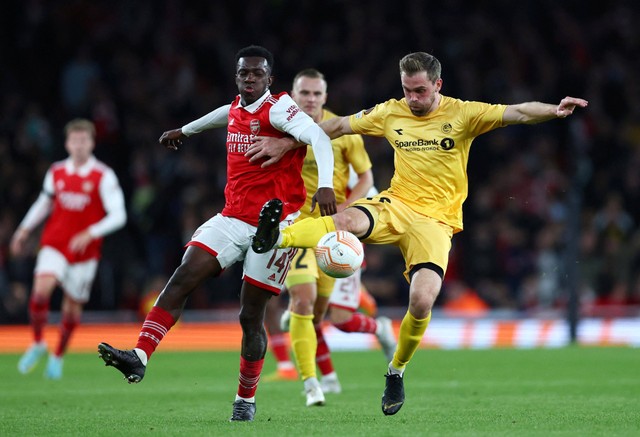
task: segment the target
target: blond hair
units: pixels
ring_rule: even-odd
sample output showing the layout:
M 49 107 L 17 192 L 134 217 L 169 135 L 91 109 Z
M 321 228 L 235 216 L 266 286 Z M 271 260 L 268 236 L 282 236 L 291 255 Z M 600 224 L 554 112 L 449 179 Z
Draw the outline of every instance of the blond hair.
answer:
M 70 121 L 65 125 L 64 132 L 67 137 L 71 132 L 81 131 L 88 132 L 94 139 L 96 135 L 96 131 L 95 126 L 93 122 L 86 119 L 78 118 Z

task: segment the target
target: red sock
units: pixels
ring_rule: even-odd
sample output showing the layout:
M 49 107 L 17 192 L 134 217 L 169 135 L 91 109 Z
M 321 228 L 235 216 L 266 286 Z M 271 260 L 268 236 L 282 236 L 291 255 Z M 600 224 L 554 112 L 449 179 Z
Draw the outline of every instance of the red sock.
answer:
M 63 316 L 60 329 L 60 339 L 59 343 L 55 352 L 55 356 L 62 357 L 66 351 L 69 342 L 72 334 L 75 329 L 79 324 L 79 319 L 71 316 Z
M 316 363 L 322 375 L 326 375 L 335 371 L 332 363 L 330 351 L 324 337 L 321 325 L 315 327 L 317 340 Z
M 280 333 L 280 334 L 271 335 L 270 340 L 271 350 L 274 356 L 278 363 L 287 362 L 291 362 L 287 346 L 287 338 L 285 334 Z
M 239 383 L 237 395 L 240 397 L 245 399 L 254 397 L 256 392 L 264 362 L 264 358 L 257 361 L 249 361 L 241 356 L 240 359 L 240 366 Z
M 334 326 L 344 332 L 353 332 L 370 333 L 375 334 L 377 326 L 377 322 L 372 318 L 361 313 L 355 311 L 350 319 L 346 322 L 339 324 L 335 324 Z
M 143 350 L 149 359 L 150 357 L 169 330 L 175 323 L 175 321 L 169 312 L 155 305 L 147 315 L 141 329 L 137 343 L 135 347 Z
M 44 326 L 47 324 L 49 311 L 49 299 L 43 299 L 36 296 L 32 295 L 30 300 L 29 307 L 30 319 L 34 336 L 34 341 L 38 343 L 42 341 Z

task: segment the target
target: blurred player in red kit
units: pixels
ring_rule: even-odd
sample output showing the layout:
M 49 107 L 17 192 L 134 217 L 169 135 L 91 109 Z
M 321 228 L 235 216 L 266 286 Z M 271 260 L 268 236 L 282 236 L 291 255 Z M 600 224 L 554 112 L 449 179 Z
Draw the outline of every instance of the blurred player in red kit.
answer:
M 11 243 L 11 250 L 14 255 L 21 255 L 31 232 L 46 219 L 35 269 L 33 286 L 29 304 L 29 310 L 34 341 L 19 361 L 18 368 L 22 374 L 31 372 L 42 357 L 47 354 L 48 349 L 43 337 L 43 331 L 48 319 L 50 298 L 58 285 L 64 292 L 61 311 L 62 316 L 59 343 L 49 357 L 44 376 L 50 379 L 62 378 L 63 358 L 73 332 L 79 324 L 84 304 L 88 301 L 100 258 L 103 237 L 123 227 L 126 221 L 126 214 L 124 197 L 117 178 L 112 169 L 94 157 L 93 152 L 95 145 L 95 126 L 90 120 L 76 119 L 69 122 L 65 128 L 66 139 L 65 144 L 69 157 L 50 166 L 45 176 L 42 191 L 14 234 Z

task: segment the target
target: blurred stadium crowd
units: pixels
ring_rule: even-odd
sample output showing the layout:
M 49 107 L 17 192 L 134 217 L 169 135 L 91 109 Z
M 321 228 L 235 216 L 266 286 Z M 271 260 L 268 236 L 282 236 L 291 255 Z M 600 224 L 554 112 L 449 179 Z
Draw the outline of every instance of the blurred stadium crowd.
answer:
M 554 121 L 536 126 L 507 127 L 479 137 L 473 144 L 469 167 L 470 196 L 465 205 L 465 231 L 455 237 L 444 293 L 437 303 L 444 308 L 503 309 L 535 314 L 561 310 L 566 304 L 569 287 L 578 287 L 583 315 L 637 315 L 640 304 L 640 110 L 640 55 L 640 9 L 633 1 L 587 2 L 521 1 L 515 11 L 509 1 L 397 2 L 308 2 L 248 0 L 232 7 L 215 2 L 163 1 L 59 1 L 29 0 L 3 2 L 0 45 L 4 65 L 0 72 L 0 322 L 24 322 L 34 258 L 11 259 L 8 249 L 10 237 L 39 191 L 48 164 L 64 157 L 62 126 L 77 115 L 94 120 L 98 130 L 96 155 L 115 169 L 127 197 L 129 220 L 125 229 L 105 239 L 105 252 L 88 309 L 137 309 L 145 293 L 159 290 L 181 259 L 183 246 L 197 226 L 222 208 L 225 179 L 224 130 L 211 131 L 188 140 L 178 153 L 162 149 L 157 140 L 163 131 L 180 126 L 232 100 L 237 92 L 234 82 L 234 52 L 254 42 L 268 48 L 276 55 L 274 91 L 288 91 L 295 72 L 311 66 L 324 71 L 329 83 L 329 109 L 346 115 L 401 94 L 397 61 L 410 51 L 428 51 L 443 63 L 443 95 L 503 104 L 534 100 L 556 103 L 567 94 L 588 99 L 591 105 L 565 121 Z M 364 281 L 382 306 L 405 305 L 408 288 L 401 274 L 404 267 L 396 248 L 370 246 Z M 236 269 L 194 292 L 187 306 L 193 309 L 236 307 L 240 272 Z M 387 188 L 392 172 L 392 150 L 384 140 L 365 138 L 378 188 Z

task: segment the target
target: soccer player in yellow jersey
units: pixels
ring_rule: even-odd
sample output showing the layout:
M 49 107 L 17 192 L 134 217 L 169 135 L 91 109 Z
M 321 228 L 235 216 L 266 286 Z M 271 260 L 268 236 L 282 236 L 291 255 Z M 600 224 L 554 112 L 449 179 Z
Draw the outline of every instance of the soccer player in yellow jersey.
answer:
M 389 188 L 373 198 L 356 201 L 350 207 L 336 215 L 300 221 L 279 232 L 263 220 L 259 225 L 252 246 L 255 251 L 267 250 L 274 245 L 281 247 L 312 247 L 323 234 L 336 229 L 351 231 L 367 244 L 392 244 L 399 247 L 405 259 L 405 276 L 411 285 L 408 309 L 401 323 L 397 348 L 386 375 L 386 384 L 382 399 L 382 410 L 385 415 L 397 414 L 405 400 L 403 377 L 405 368 L 420 344 L 430 319 L 432 306 L 440 291 L 453 235 L 462 230 L 462 205 L 468 193 L 466 169 L 470 146 L 474 138 L 491 130 L 513 124 L 534 124 L 571 115 L 576 107 L 585 108 L 589 102 L 580 98 L 566 97 L 557 105 L 533 102 L 510 105 L 465 101 L 442 95 L 441 63 L 433 56 L 422 51 L 406 55 L 400 61 L 400 76 L 404 99 L 392 99 L 351 116 L 334 118 L 323 123 L 322 127 L 331 138 L 356 133 L 386 138 L 394 151 L 395 171 Z M 264 154 L 279 156 L 275 151 L 261 150 Z
M 307 406 L 323 405 L 325 401 L 324 394 L 316 374 L 316 351 L 324 361 L 317 363 L 323 371 L 323 384 L 332 383 L 335 387 L 338 382 L 330 360 L 329 351 L 322 334 L 322 322 L 328 306 L 329 298 L 334 287 L 335 279 L 328 276 L 318 269 L 313 249 L 303 248 L 294 257 L 285 283 L 290 296 L 290 320 L 289 331 L 291 345 L 300 375 L 304 382 Z M 346 135 L 332 141 L 334 156 L 334 190 L 339 211 L 344 210 L 348 204 L 364 196 L 373 185 L 372 165 L 360 135 Z M 327 98 L 327 84 L 323 74 L 314 69 L 304 69 L 294 77 L 291 95 L 300 108 L 318 123 L 337 116 L 324 108 Z M 303 164 L 302 175 L 307 193 L 307 200 L 300 212 L 299 219 L 320 217 L 320 211 L 312 207 L 312 198 L 318 184 L 317 167 L 311 147 L 307 146 L 307 154 Z M 350 174 L 350 164 L 358 176 L 357 182 L 347 196 L 347 186 Z M 378 322 L 369 317 L 363 316 L 376 329 Z M 391 330 L 391 323 L 381 322 L 379 326 Z M 279 141 L 270 137 L 269 141 Z

